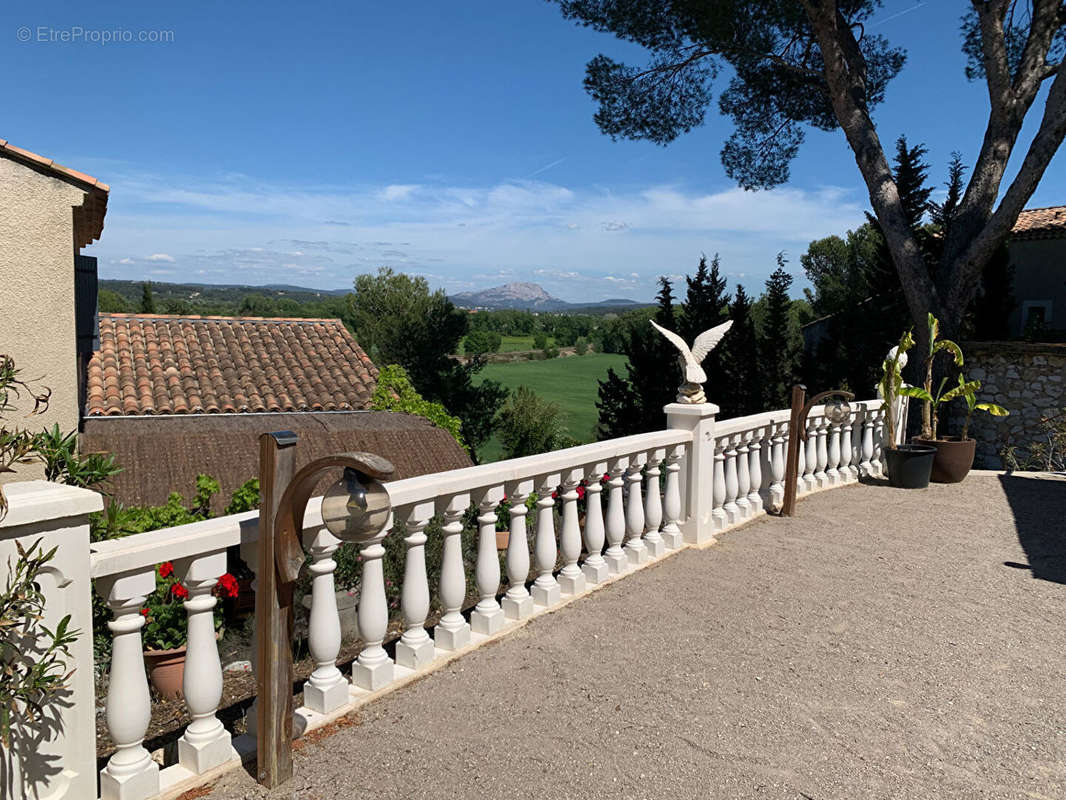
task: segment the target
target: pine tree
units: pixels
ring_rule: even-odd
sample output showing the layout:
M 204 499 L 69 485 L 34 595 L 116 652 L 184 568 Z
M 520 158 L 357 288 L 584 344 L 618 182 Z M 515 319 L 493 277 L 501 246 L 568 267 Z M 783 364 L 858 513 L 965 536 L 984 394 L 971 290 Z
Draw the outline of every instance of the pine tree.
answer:
M 901 204 L 906 218 L 913 229 L 918 229 L 929 208 L 929 199 L 934 188 L 927 185 L 929 165 L 923 159 L 928 151 L 922 143 L 908 148 L 906 137 L 902 134 L 897 140 L 894 173 Z
M 701 256 L 695 277 L 686 276 L 687 290 L 683 309 L 678 322 L 678 332 L 689 342 L 693 341 L 698 334 L 724 321 L 727 314 L 726 280 L 721 276 L 719 256 L 715 253 L 709 271 L 706 256 Z
M 943 203 L 929 203 L 930 215 L 933 223 L 942 229 L 946 229 L 950 223 L 961 201 L 964 188 L 963 180 L 966 168 L 958 151 L 952 153 L 948 168 L 948 179 L 945 184 L 948 192 Z
M 794 278 L 785 270 L 786 260 L 782 252 L 777 255 L 777 268 L 766 282 L 765 305 L 765 318 L 758 337 L 759 367 L 764 375 L 764 409 L 786 408 L 789 404 L 791 387 L 795 379 L 797 353 L 791 334 L 791 300 L 788 293 Z
M 142 283 L 142 294 L 139 309 L 139 313 L 152 314 L 156 313 L 156 308 L 150 282 Z
M 729 315 L 734 323 L 719 348 L 723 350 L 723 363 L 724 379 L 722 387 L 710 386 L 708 400 L 719 404 L 723 417 L 745 416 L 762 410 L 763 393 L 762 374 L 758 358 L 759 352 L 754 323 L 751 313 L 751 301 L 743 287 L 738 285 L 733 299 L 729 306 Z

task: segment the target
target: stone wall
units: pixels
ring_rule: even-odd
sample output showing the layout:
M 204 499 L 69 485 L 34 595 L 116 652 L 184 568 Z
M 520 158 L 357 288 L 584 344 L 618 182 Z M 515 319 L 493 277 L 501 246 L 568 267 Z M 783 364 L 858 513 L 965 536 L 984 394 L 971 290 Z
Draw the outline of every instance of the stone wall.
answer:
M 964 371 L 967 378 L 980 380 L 982 385 L 978 401 L 993 402 L 1006 408 L 1012 413 L 1007 417 L 995 417 L 983 412 L 975 412 L 969 432 L 977 441 L 976 467 L 1002 468 L 1001 449 L 1010 443 L 1024 452 L 1028 443 L 1047 438 L 1042 420 L 1066 413 L 1066 344 L 1055 344 L 1016 342 L 969 342 L 962 345 L 966 360 Z M 965 404 L 959 401 L 952 403 L 946 432 L 953 434 L 959 433 L 965 412 Z

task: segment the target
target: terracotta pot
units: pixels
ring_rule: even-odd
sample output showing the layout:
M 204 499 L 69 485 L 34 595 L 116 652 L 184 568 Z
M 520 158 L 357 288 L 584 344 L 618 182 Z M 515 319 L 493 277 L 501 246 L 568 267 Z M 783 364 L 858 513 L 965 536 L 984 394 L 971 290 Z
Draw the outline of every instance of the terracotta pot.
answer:
M 936 452 L 935 448 L 924 444 L 905 444 L 895 448 L 887 448 L 884 452 L 890 485 L 899 488 L 927 488 L 933 463 Z
M 186 647 L 182 646 L 178 648 L 166 650 L 147 650 L 143 653 L 150 680 L 152 686 L 160 696 L 170 700 L 180 700 L 183 696 L 182 689 L 186 656 Z
M 498 551 L 504 551 L 507 549 L 509 542 L 509 530 L 504 530 L 502 531 L 496 531 L 495 535 L 496 537 L 496 546 Z
M 975 456 L 976 441 L 972 438 L 961 440 L 956 437 L 946 437 L 942 439 L 927 439 L 915 437 L 913 442 L 934 447 L 936 451 L 931 474 L 931 481 L 942 483 L 954 483 L 961 482 L 966 476 L 972 467 Z

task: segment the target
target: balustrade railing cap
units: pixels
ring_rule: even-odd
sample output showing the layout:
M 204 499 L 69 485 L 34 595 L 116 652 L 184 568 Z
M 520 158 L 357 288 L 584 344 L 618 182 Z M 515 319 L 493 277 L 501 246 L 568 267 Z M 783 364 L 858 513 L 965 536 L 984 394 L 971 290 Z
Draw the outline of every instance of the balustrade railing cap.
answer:
M 9 505 L 6 516 L 0 522 L 0 531 L 38 522 L 86 515 L 103 509 L 102 495 L 87 489 L 39 480 L 6 484 L 3 489 Z

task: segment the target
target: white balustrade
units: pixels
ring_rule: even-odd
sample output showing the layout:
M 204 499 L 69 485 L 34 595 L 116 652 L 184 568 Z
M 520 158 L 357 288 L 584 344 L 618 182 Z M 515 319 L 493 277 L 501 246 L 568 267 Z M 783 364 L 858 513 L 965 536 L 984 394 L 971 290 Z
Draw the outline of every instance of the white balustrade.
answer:
M 538 488 L 538 493 L 534 549 L 534 564 L 537 574 L 532 587 L 532 596 L 535 604 L 543 607 L 552 606 L 561 600 L 561 589 L 553 573 L 557 557 L 557 546 L 554 523 L 554 507 L 555 501 L 552 495 L 560 480 L 559 474 L 550 474 L 543 478 Z
M 443 502 L 441 510 L 444 518 L 442 560 L 439 595 L 444 612 L 434 631 L 435 646 L 444 650 L 459 650 L 470 642 L 471 629 L 461 612 L 466 593 L 466 582 L 462 548 L 463 515 L 470 502 L 470 494 L 454 495 L 449 501 Z
M 341 542 L 323 527 L 315 530 L 306 546 L 311 558 L 308 570 L 311 576 L 312 603 L 309 617 L 308 648 L 315 667 L 303 687 L 305 706 L 316 713 L 325 714 L 346 705 L 349 700 L 348 683 L 335 664 L 341 648 L 342 633 L 336 598 L 334 574 L 337 565 L 333 558 Z
M 807 432 L 807 437 L 805 447 L 805 469 L 803 477 L 807 492 L 814 491 L 818 486 L 817 480 L 815 474 L 817 470 L 818 460 L 818 445 L 817 424 L 815 421 L 808 419 Z
M 784 496 L 784 483 L 786 467 L 786 430 L 783 426 L 777 425 L 772 438 L 771 465 L 772 481 L 770 487 L 770 503 L 775 509 L 782 507 Z
M 816 423 L 817 445 L 816 449 L 817 465 L 814 476 L 817 488 L 821 489 L 830 486 L 828 475 L 826 471 L 828 462 L 827 443 L 827 431 L 829 423 L 827 419 L 821 418 Z
M 559 543 L 563 564 L 558 577 L 558 581 L 561 593 L 569 595 L 578 594 L 586 590 L 586 578 L 578 563 L 581 553 L 582 544 L 578 506 L 579 494 L 578 489 L 584 476 L 583 470 L 577 469 L 568 472 L 563 478 L 561 497 L 563 502 L 562 521 Z
M 806 479 L 807 471 L 807 466 L 806 455 L 807 445 L 803 438 L 797 438 L 797 444 L 798 457 L 797 462 L 797 495 L 805 494 L 809 489 Z
M 589 469 L 585 492 L 586 504 L 586 519 L 583 534 L 587 556 L 581 568 L 588 582 L 592 584 L 602 583 L 609 575 L 609 567 L 603 555 L 605 540 L 605 526 L 601 499 L 603 486 L 602 477 L 606 469 L 606 464 L 595 464 Z
M 765 432 L 761 430 L 756 432 L 749 444 L 749 477 L 750 487 L 747 498 L 753 515 L 763 510 L 763 500 L 761 493 L 763 483 L 762 466 L 762 437 Z
M 478 523 L 478 547 L 476 569 L 476 578 L 479 600 L 471 614 L 470 626 L 473 632 L 484 635 L 490 635 L 501 629 L 504 623 L 504 615 L 496 596 L 499 589 L 501 577 L 498 551 L 496 545 L 496 524 L 498 517 L 495 511 L 504 494 L 503 486 L 487 489 L 480 495 Z
M 609 489 L 606 528 L 607 549 L 604 554 L 611 575 L 619 574 L 629 568 L 629 560 L 622 546 L 626 530 L 623 489 L 624 483 L 623 474 L 628 466 L 628 458 L 619 458 L 610 463 L 608 485 Z
M 507 619 L 518 620 L 529 616 L 533 611 L 533 600 L 525 585 L 530 569 L 530 557 L 526 526 L 526 517 L 528 513 L 526 502 L 532 491 L 532 485 L 528 482 L 518 482 L 507 486 L 508 497 L 510 502 L 509 515 L 510 522 L 506 561 L 509 585 L 502 601 L 502 608 Z
M 738 491 L 738 476 L 737 461 L 738 453 L 735 440 L 731 437 L 727 442 L 725 453 L 725 502 L 723 507 L 728 525 L 736 524 L 741 518 L 740 510 L 737 499 Z
M 741 519 L 749 518 L 754 513 L 748 496 L 751 488 L 749 455 L 750 449 L 750 434 L 746 433 L 739 436 L 736 461 L 737 471 L 737 497 L 736 501 Z
M 839 470 L 840 461 L 842 456 L 840 439 L 841 427 L 839 423 L 830 423 L 829 427 L 828 436 L 827 454 L 828 458 L 827 465 L 827 476 L 829 485 L 836 486 L 842 482 L 842 477 Z
M 421 503 L 404 510 L 397 510 L 397 517 L 406 519 L 404 579 L 401 589 L 401 609 L 404 620 L 404 630 L 396 647 L 396 664 L 409 669 L 418 669 L 432 662 L 435 652 L 434 643 L 424 626 L 430 610 L 430 596 L 425 557 L 425 547 L 427 540 L 425 530 L 435 512 L 433 503 Z
M 649 453 L 645 471 L 644 512 L 646 532 L 644 536 L 644 543 L 650 557 L 657 558 L 664 554 L 666 547 L 662 536 L 661 529 L 663 518 L 663 511 L 660 482 L 661 472 L 660 466 L 665 457 L 665 450 L 656 450 Z
M 194 773 L 202 774 L 221 765 L 231 758 L 231 737 L 216 715 L 223 691 L 223 678 L 214 625 L 214 609 L 218 600 L 213 594 L 214 587 L 226 570 L 226 551 L 218 551 L 179 562 L 176 569 L 184 573 L 183 583 L 189 595 L 183 604 L 187 614 L 187 648 L 182 690 L 192 720 L 178 743 L 179 764 Z
M 875 415 L 874 430 L 874 457 L 872 461 L 872 465 L 874 470 L 877 475 L 885 475 L 884 451 L 885 447 L 884 437 L 886 426 L 885 424 L 886 410 L 878 410 Z
M 872 461 L 874 454 L 874 427 L 872 414 L 868 409 L 863 416 L 862 425 L 861 460 L 859 465 L 860 473 L 863 477 L 871 477 L 874 473 Z
M 724 507 L 726 500 L 727 488 L 726 483 L 725 450 L 726 444 L 725 440 L 716 440 L 714 454 L 712 514 L 713 526 L 715 531 L 723 531 L 730 521 Z
M 394 674 L 394 664 L 384 649 L 383 644 L 388 626 L 388 611 L 382 560 L 385 554 L 383 542 L 392 526 L 392 514 L 386 526 L 361 547 L 362 566 L 360 580 L 360 595 L 358 607 L 359 630 L 364 646 L 352 667 L 352 682 L 356 687 L 370 691 L 376 691 L 392 681 Z
M 661 533 L 662 540 L 666 549 L 672 550 L 681 547 L 684 539 L 679 525 L 682 513 L 682 503 L 680 491 L 680 482 L 681 460 L 684 456 L 684 446 L 678 446 L 669 449 L 666 458 L 663 505 L 664 521 Z
M 627 537 L 624 549 L 631 565 L 639 565 L 648 559 L 648 551 L 642 539 L 645 527 L 645 518 L 641 487 L 643 466 L 646 461 L 646 455 L 642 453 L 631 457 L 625 477 L 628 487 L 626 499 L 626 527 Z
M 853 417 L 850 412 L 841 426 L 840 441 L 840 463 L 839 470 L 842 483 L 849 483 L 855 481 L 855 474 L 852 467 L 852 461 L 854 449 L 852 442 L 852 432 L 853 428 L 852 423 Z
M 142 744 L 151 719 L 151 701 L 144 663 L 141 630 L 146 621 L 140 610 L 156 586 L 156 573 L 154 567 L 105 577 L 97 581 L 97 589 L 112 612 L 113 618 L 107 625 L 113 636 L 105 720 L 116 749 L 100 773 L 101 800 L 146 800 L 158 794 L 160 787 L 159 767 Z

